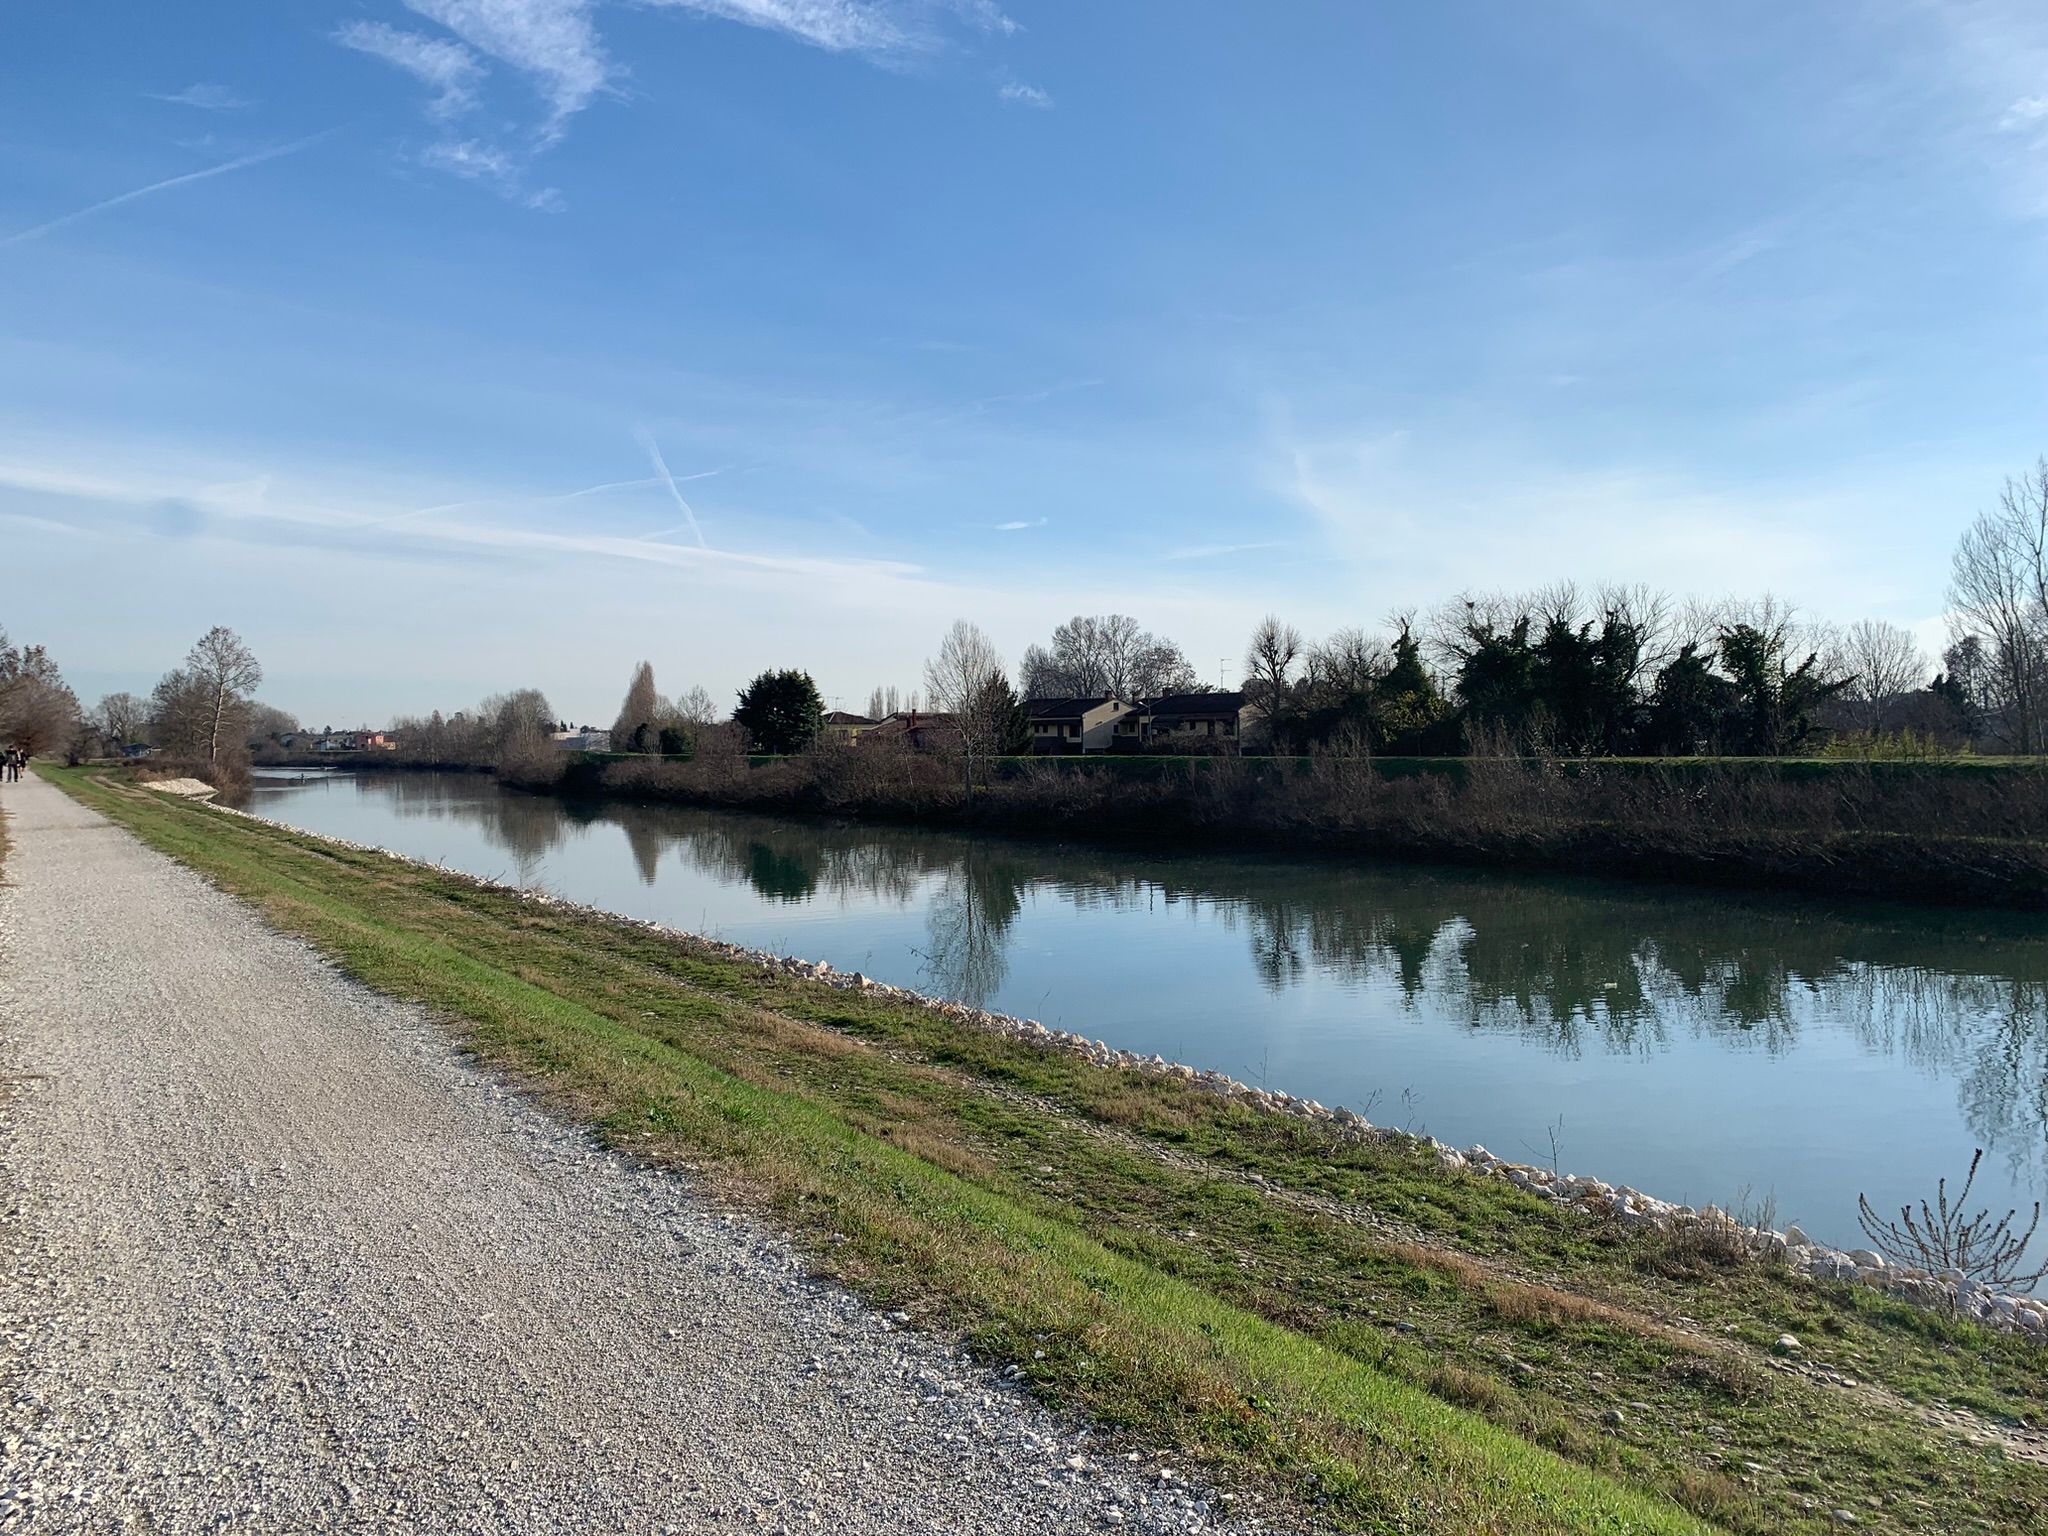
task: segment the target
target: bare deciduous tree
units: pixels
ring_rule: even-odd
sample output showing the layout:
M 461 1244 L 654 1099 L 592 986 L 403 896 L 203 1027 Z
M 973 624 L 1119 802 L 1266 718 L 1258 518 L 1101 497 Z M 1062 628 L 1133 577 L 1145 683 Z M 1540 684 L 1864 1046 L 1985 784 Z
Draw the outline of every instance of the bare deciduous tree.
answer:
M 1290 712 L 1290 687 L 1294 665 L 1302 653 L 1303 641 L 1298 629 L 1270 614 L 1254 629 L 1245 654 L 1246 701 L 1264 714 L 1267 729 L 1277 745 Z
M 1113 614 L 1075 617 L 1055 628 L 1050 647 L 1028 646 L 1020 668 L 1021 689 L 1027 698 L 1112 696 L 1133 700 L 1192 690 L 1198 683 L 1197 675 L 1177 645 L 1145 630 L 1129 615 Z
M 1156 637 L 1149 637 L 1132 658 L 1129 673 L 1123 680 L 1124 687 L 1112 690 L 1119 697 L 1131 700 L 1150 700 L 1174 694 L 1196 692 L 1202 687 L 1199 675 L 1176 644 Z
M 1958 643 L 1975 637 L 1988 659 L 1989 716 L 2013 750 L 2024 753 L 2040 752 L 2044 743 L 2043 697 L 2048 694 L 2048 459 L 2024 476 L 2008 480 L 1996 509 L 1979 515 L 1959 542 L 1953 558 L 1949 591 L 1951 630 Z
M 545 743 L 556 725 L 556 717 L 545 695 L 537 689 L 519 689 L 509 693 L 492 695 L 481 702 L 478 713 L 493 748 L 500 757 L 515 747 L 524 747 L 536 739 Z
M 207 731 L 202 691 L 188 672 L 182 669 L 174 669 L 163 676 L 153 690 L 150 703 L 149 737 L 156 747 L 177 756 L 197 756 L 205 750 Z
M 1681 641 L 1682 620 L 1669 595 L 1642 583 L 1609 583 L 1598 588 L 1591 603 L 1594 611 L 1610 629 L 1626 625 L 1637 636 L 1639 648 L 1632 668 L 1623 681 L 1628 690 L 1640 689 L 1648 677 L 1660 670 L 1677 654 Z
M 984 632 L 968 620 L 955 620 L 936 653 L 925 665 L 926 692 L 935 709 L 953 715 L 962 740 L 967 786 L 972 787 L 975 760 L 1000 754 L 1007 742 L 1015 700 L 1009 689 L 1005 661 Z
M 1305 690 L 1319 701 L 1333 701 L 1370 692 L 1391 667 L 1391 656 L 1386 643 L 1355 627 L 1338 630 L 1322 641 L 1309 645 L 1304 657 L 1303 680 Z
M 8 642 L 4 629 L 0 631 L 0 745 L 19 748 L 32 756 L 72 745 L 81 715 L 76 698 L 42 645 L 32 645 L 17 649 Z
M 296 717 L 287 711 L 260 701 L 252 701 L 246 709 L 246 734 L 250 743 L 268 741 L 299 730 L 300 724 Z
M 1863 620 L 1851 625 L 1840 634 L 1830 656 L 1831 670 L 1849 677 L 1849 684 L 1840 698 L 1856 730 L 1875 734 L 1890 728 L 1900 716 L 1902 697 L 1927 683 L 1930 668 L 1912 633 L 1886 621 Z
M 505 775 L 517 781 L 545 782 L 558 775 L 561 755 L 550 740 L 557 720 L 544 694 L 536 689 L 522 689 L 486 698 L 478 708 L 492 763 Z
M 700 685 L 694 685 L 674 701 L 672 707 L 677 718 L 690 726 L 700 728 L 718 724 L 722 713 L 710 694 Z
M 247 704 L 264 673 L 253 653 L 237 634 L 223 626 L 215 626 L 190 649 L 183 669 L 196 692 L 207 722 L 206 753 L 209 762 L 219 762 L 225 749 L 231 754 L 242 742 Z
M 148 704 L 137 695 L 125 691 L 104 695 L 93 712 L 93 723 L 109 744 L 116 748 L 141 740 L 148 723 Z

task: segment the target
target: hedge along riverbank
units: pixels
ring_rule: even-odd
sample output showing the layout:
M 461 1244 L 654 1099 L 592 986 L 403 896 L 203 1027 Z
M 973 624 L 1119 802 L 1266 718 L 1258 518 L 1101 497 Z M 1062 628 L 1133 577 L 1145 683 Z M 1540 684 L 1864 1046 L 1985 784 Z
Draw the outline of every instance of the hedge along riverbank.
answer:
M 2033 767 L 1922 772 L 1919 764 L 1730 764 L 1697 760 L 1558 763 L 1497 759 L 1411 760 L 1398 772 L 1366 759 L 1182 759 L 1154 774 L 1154 759 L 1020 759 L 967 794 L 957 760 L 853 747 L 764 762 L 595 757 L 567 761 L 522 786 L 561 793 L 786 813 L 835 815 L 1184 850 L 1265 848 L 1324 857 L 1381 857 L 1943 903 L 2048 910 L 2048 776 Z M 1456 765 L 1406 771 L 1419 761 Z
M 1628 1229 L 1444 1163 L 1432 1148 L 1258 1105 L 1173 1072 L 960 1021 L 946 1006 L 490 886 L 464 876 L 69 777 L 76 792 L 314 941 L 369 983 L 442 1009 L 474 1047 L 635 1153 L 710 1169 L 765 1203 L 808 1242 L 823 1270 L 959 1333 L 1049 1397 L 1289 1496 L 1333 1525 L 1380 1530 L 1674 1529 L 1654 1501 L 1670 1499 L 1712 1526 L 1755 1533 L 1829 1529 L 1836 1509 L 1864 1510 L 1894 1529 L 2001 1532 L 2048 1520 L 2048 1476 L 2001 1425 L 2048 1415 L 2039 1348 L 1854 1286 L 1818 1283 L 1773 1264 L 1727 1264 L 1682 1234 Z M 1586 1493 L 1585 1475 L 1653 1499 L 1626 1512 Z M 1984 1445 L 1936 1427 L 1938 1416 L 1964 1416 Z M 1876 1397 L 1839 1384 L 1850 1371 L 1884 1386 Z M 1771 1352 L 1785 1332 L 1806 1341 L 1794 1357 Z
M 1528 772 L 1553 772 L 1571 776 L 1589 773 L 1620 773 L 1697 779 L 1720 773 L 1794 782 L 1822 782 L 1862 776 L 1897 783 L 1971 778 L 1981 775 L 2018 776 L 2048 790 L 2048 757 L 1966 757 L 1911 759 L 1691 757 L 1509 758 L 1382 756 L 1349 759 L 1307 754 L 1258 755 L 1149 754 L 1117 753 L 1001 756 L 984 760 L 988 776 L 1015 779 L 1035 771 L 1102 772 L 1140 780 L 1184 781 L 1228 763 L 1239 763 L 1255 777 L 1306 773 L 1325 761 L 1353 762 L 1389 779 L 1439 775 L 1461 783 L 1476 766 L 1482 771 L 1505 763 Z M 597 762 L 657 761 L 680 764 L 695 760 L 693 753 L 667 756 L 611 752 L 569 753 L 570 759 Z M 758 768 L 800 760 L 801 755 L 748 755 L 747 765 Z M 351 761 L 375 763 L 375 755 L 357 755 Z

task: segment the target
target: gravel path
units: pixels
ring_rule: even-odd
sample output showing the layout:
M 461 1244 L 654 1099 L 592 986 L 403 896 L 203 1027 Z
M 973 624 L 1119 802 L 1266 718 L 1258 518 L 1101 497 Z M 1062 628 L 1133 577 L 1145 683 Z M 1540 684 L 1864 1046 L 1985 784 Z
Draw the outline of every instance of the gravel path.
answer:
M 677 1178 L 632 1167 L 465 1062 L 421 1012 L 364 990 L 227 896 L 34 778 L 0 790 L 13 842 L 0 893 L 0 1531 L 969 1532 L 1254 1530 L 1256 1519 L 1215 1523 L 1199 1490 L 1091 1446 L 1086 1431 L 1051 1420 L 997 1378 L 814 1280 L 784 1242 L 752 1220 L 719 1211 Z

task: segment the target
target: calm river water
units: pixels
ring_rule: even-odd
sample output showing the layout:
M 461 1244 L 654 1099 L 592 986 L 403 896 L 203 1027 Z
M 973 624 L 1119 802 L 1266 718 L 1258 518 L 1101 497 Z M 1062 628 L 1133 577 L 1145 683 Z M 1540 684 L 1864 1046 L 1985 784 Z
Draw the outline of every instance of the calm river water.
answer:
M 1987 1150 L 1975 1193 L 1985 1204 L 2028 1206 L 2048 1190 L 2048 936 L 2024 919 L 1388 865 L 1296 861 L 1266 856 L 1181 856 L 679 809 L 583 804 L 507 792 L 478 775 L 332 775 L 297 784 L 259 779 L 247 808 L 273 819 L 751 946 L 811 958 L 1357 1110 L 1372 1119 L 1533 1162 L 1557 1164 L 1689 1203 L 1774 1199 L 1778 1220 L 1853 1246 L 1857 1193 L 1894 1208 L 1960 1176 L 1976 1146 Z

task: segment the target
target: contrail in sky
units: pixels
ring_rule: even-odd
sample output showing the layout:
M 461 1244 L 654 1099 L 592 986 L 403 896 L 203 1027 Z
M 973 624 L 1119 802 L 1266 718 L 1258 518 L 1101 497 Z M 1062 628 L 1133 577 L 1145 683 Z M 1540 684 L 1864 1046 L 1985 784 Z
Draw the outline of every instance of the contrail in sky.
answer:
M 168 178 L 115 196 L 63 215 L 37 226 L 0 237 L 0 248 L 26 242 L 105 210 L 186 184 L 199 181 L 295 153 L 327 137 L 337 130 L 329 129 L 286 144 L 233 159 L 218 165 Z
M 643 427 L 635 431 L 658 475 L 665 484 L 686 520 L 685 525 L 700 548 L 708 546 L 693 510 L 683 496 L 660 451 L 651 434 Z

